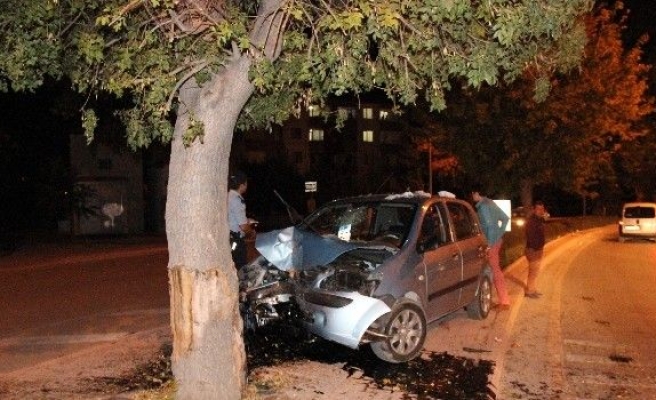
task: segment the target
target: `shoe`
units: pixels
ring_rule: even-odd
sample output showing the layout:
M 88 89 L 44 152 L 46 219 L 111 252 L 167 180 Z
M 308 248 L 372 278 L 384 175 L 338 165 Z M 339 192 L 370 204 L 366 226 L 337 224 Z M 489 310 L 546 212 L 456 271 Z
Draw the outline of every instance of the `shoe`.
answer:
M 525 293 L 525 297 L 531 298 L 533 299 L 537 299 L 541 298 L 542 294 L 543 293 L 537 292 L 533 292 L 529 293 Z
M 494 309 L 498 311 L 502 311 L 509 310 L 510 308 L 510 304 L 501 304 L 497 303 L 499 304 L 494 304 L 492 307 L 492 309 Z

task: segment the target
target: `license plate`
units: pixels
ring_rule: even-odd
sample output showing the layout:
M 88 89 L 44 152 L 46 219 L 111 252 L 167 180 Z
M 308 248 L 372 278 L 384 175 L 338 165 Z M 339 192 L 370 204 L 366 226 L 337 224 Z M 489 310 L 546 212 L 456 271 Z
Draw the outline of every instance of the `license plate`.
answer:
M 624 231 L 627 232 L 633 232 L 640 231 L 640 226 L 634 225 L 627 225 L 629 226 L 624 226 Z

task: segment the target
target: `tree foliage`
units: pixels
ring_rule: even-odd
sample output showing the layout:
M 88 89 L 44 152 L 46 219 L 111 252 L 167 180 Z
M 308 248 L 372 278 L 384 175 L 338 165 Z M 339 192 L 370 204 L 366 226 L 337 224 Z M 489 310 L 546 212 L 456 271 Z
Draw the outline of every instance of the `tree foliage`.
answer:
M 565 72 L 578 64 L 586 37 L 580 16 L 590 8 L 592 0 L 424 0 L 106 0 L 16 0 L 3 5 L 0 20 L 0 90 L 35 90 L 47 76 L 58 78 L 66 76 L 88 100 L 82 122 L 90 140 L 99 119 L 92 106 L 99 91 L 129 100 L 134 106 L 121 112 L 130 146 L 136 148 L 150 145 L 154 141 L 172 141 L 166 211 L 173 345 L 173 369 L 178 385 L 178 396 L 185 399 L 238 398 L 244 381 L 244 351 L 238 305 L 237 278 L 230 257 L 226 219 L 228 163 L 234 128 L 279 123 L 306 104 L 320 104 L 328 95 L 359 94 L 378 88 L 398 103 L 411 104 L 423 97 L 435 111 L 446 108 L 445 95 L 454 85 L 478 88 L 513 81 L 529 67 L 537 77 L 533 94 L 541 99 L 549 89 L 549 76 L 554 72 Z
M 0 15 L 1 47 L 5 56 L 0 63 L 0 87 L 18 90 L 35 90 L 43 81 L 44 76 L 69 76 L 77 89 L 92 96 L 95 91 L 107 91 L 119 96 L 130 95 L 136 107 L 124 113 L 130 143 L 133 147 L 146 146 L 154 140 L 169 141 L 172 136 L 170 113 L 176 106 L 176 89 L 193 75 L 201 82 L 208 79 L 238 52 L 250 52 L 258 61 L 252 71 L 252 82 L 258 90 L 242 113 L 239 126 L 245 127 L 283 121 L 294 107 L 323 98 L 328 94 L 358 93 L 382 87 L 389 96 L 405 103 L 413 103 L 419 95 L 425 96 L 435 110 L 445 108 L 444 94 L 454 82 L 463 80 L 470 86 L 492 85 L 516 78 L 530 64 L 540 76 L 543 87 L 552 70 L 564 71 L 576 65 L 582 48 L 584 32 L 576 23 L 579 15 L 589 7 L 589 0 L 567 0 L 519 2 L 504 0 L 473 2 L 468 0 L 430 1 L 281 1 L 275 12 L 282 12 L 284 28 L 280 37 L 267 38 L 279 44 L 277 60 L 261 56 L 261 48 L 254 47 L 251 41 L 258 1 L 164 0 L 116 0 L 99 2 L 94 0 L 45 0 L 41 2 L 23 0 Z M 94 125 L 94 116 L 88 112 L 83 119 L 89 135 Z
M 625 21 L 618 9 L 599 8 L 585 18 L 587 39 L 583 60 L 579 68 L 566 74 L 556 74 L 550 79 L 551 93 L 544 102 L 536 102 L 528 89 L 536 77 L 531 69 L 518 81 L 501 89 L 486 88 L 455 100 L 444 122 L 452 128 L 447 140 L 440 143 L 459 155 L 460 163 L 469 176 L 479 176 L 499 192 L 507 194 L 517 193 L 522 184 L 553 184 L 586 195 L 592 193 L 600 180 L 612 180 L 616 173 L 613 163 L 622 148 L 637 138 L 647 134 L 646 117 L 655 111 L 653 100 L 648 93 L 648 66 L 641 62 L 643 41 L 626 50 L 621 38 Z
M 589 39 L 580 72 L 555 79 L 553 96 L 542 105 L 529 105 L 528 124 L 534 129 L 541 128 L 545 135 L 544 140 L 562 144 L 556 153 L 566 155 L 567 163 L 556 163 L 551 169 L 557 171 L 559 176 L 570 176 L 569 186 L 585 195 L 589 183 L 612 172 L 611 158 L 625 144 L 645 134 L 645 117 L 654 111 L 653 99 L 648 96 L 648 66 L 641 62 L 643 41 L 634 47 L 625 50 L 621 36 L 626 21 L 613 9 L 602 8 L 585 20 Z

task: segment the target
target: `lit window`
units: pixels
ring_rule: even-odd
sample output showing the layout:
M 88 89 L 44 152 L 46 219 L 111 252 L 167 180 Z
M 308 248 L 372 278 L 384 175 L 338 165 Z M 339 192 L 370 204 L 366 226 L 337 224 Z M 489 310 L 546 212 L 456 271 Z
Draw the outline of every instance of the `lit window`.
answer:
M 362 111 L 362 115 L 364 119 L 373 119 L 373 109 L 371 108 L 363 108 Z
M 387 110 L 380 110 L 379 113 L 379 119 L 382 120 L 386 120 L 389 114 L 389 111 Z
M 310 129 L 309 132 L 309 141 L 323 141 L 324 139 L 324 131 L 320 129 Z
M 362 135 L 363 141 L 364 142 L 373 142 L 374 138 L 374 134 L 373 130 L 367 130 L 363 131 L 363 137 Z
M 321 110 L 319 106 L 315 105 L 310 105 L 308 108 L 308 113 L 310 117 L 316 117 L 320 116 Z

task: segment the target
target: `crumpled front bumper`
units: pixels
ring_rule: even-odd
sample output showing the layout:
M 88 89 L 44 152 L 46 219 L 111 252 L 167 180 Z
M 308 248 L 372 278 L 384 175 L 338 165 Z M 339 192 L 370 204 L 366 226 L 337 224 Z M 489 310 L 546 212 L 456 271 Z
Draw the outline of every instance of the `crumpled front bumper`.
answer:
M 304 325 L 307 330 L 323 338 L 346 346 L 355 349 L 359 346 L 365 333 L 372 323 L 392 310 L 381 300 L 354 292 L 335 292 L 316 289 L 311 289 L 296 297 L 297 301 L 305 316 Z

